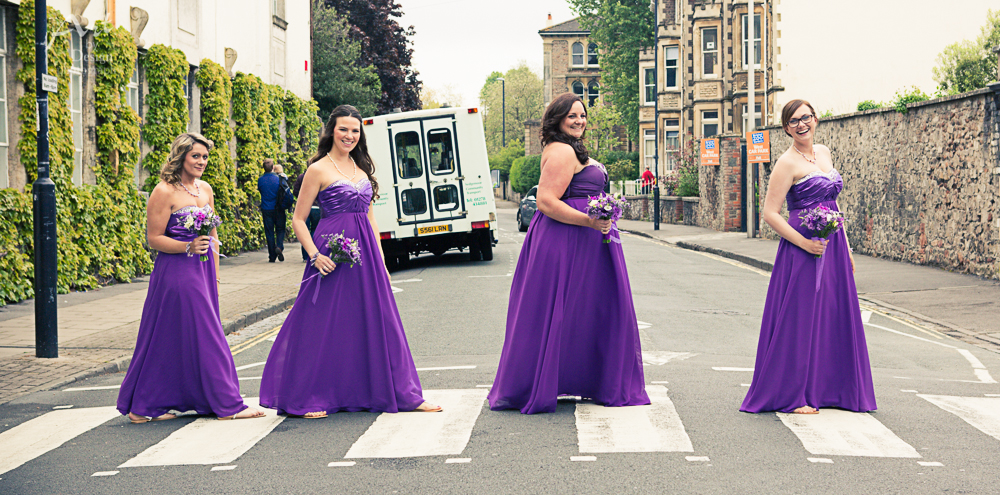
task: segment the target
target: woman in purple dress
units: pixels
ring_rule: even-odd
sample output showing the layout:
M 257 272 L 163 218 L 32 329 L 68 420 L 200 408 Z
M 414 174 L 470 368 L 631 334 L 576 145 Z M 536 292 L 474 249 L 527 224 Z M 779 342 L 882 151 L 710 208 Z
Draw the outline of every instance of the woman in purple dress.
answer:
M 353 106 L 343 105 L 335 108 L 323 130 L 316 155 L 311 159 L 303 180 L 292 222 L 294 231 L 310 258 L 296 302 L 282 326 L 265 364 L 261 385 L 261 405 L 284 413 L 314 419 L 339 411 L 368 411 L 391 412 L 405 411 L 438 412 L 442 408 L 426 403 L 397 309 L 384 262 L 373 205 L 378 189 L 372 160 L 368 152 L 360 114 Z M 358 241 L 362 262 L 353 266 L 333 263 L 324 235 L 339 234 Z M 311 237 L 306 224 L 314 200 L 322 207 L 323 216 Z
M 637 321 L 620 240 L 609 221 L 592 219 L 585 213 L 589 196 L 601 194 L 608 179 L 604 166 L 589 158 L 581 140 L 586 128 L 586 110 L 580 98 L 569 92 L 552 100 L 544 114 L 541 135 L 543 149 L 537 198 L 539 214 L 532 220 L 523 245 L 512 282 L 505 339 L 497 374 L 488 397 L 491 410 L 517 409 L 526 414 L 555 411 L 559 395 L 581 396 L 608 407 L 650 404 L 645 389 Z M 610 231 L 611 243 L 601 242 Z
M 147 239 L 150 247 L 158 251 L 145 300 L 135 351 L 118 396 L 117 409 L 135 424 L 176 418 L 171 410 L 182 412 L 193 410 L 200 414 L 215 414 L 221 419 L 237 419 L 261 417 L 264 413 L 246 406 L 241 398 L 236 370 L 221 324 L 218 294 L 218 237 L 214 228 L 208 236 L 198 236 L 182 225 L 182 216 L 193 209 L 207 207 L 214 209 L 214 199 L 212 187 L 200 178 L 207 167 L 208 153 L 214 144 L 196 132 L 177 136 L 172 145 L 169 159 L 160 172 L 161 182 L 154 188 L 147 203 Z M 199 258 L 210 251 L 214 253 L 205 262 Z
M 746 412 L 774 411 L 815 414 L 819 408 L 832 407 L 861 412 L 875 410 L 876 404 L 864 332 L 853 274 L 854 262 L 844 229 L 837 230 L 826 240 L 813 240 L 811 232 L 801 224 L 800 214 L 820 205 L 840 212 L 836 199 L 843 187 L 842 178 L 834 167 L 830 150 L 813 142 L 818 119 L 812 106 L 804 100 L 792 100 L 783 107 L 782 121 L 785 132 L 793 138 L 793 145 L 780 156 L 772 170 L 761 218 L 781 236 L 767 294 L 752 383 L 740 409 Z M 789 217 L 787 221 L 779 214 L 783 201 L 787 201 Z

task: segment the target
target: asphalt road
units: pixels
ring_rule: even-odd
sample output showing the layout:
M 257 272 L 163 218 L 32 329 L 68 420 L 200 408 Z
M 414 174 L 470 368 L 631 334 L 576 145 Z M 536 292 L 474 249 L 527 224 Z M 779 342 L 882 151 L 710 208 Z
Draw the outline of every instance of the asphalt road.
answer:
M 499 210 L 500 238 L 493 262 L 469 262 L 466 252 L 422 257 L 392 275 L 396 299 L 426 395 L 446 405 L 443 415 L 340 413 L 321 420 L 275 417 L 260 420 L 223 422 L 188 415 L 173 421 L 133 425 L 111 411 L 123 374 L 100 375 L 66 389 L 32 394 L 0 407 L 0 493 L 276 493 L 583 493 L 763 493 L 786 492 L 829 493 L 996 493 L 1000 457 L 1000 356 L 863 307 L 879 411 L 863 415 L 827 409 L 811 417 L 742 413 L 737 410 L 750 382 L 768 274 L 718 257 L 675 248 L 642 237 L 625 236 L 624 243 L 646 360 L 645 377 L 655 405 L 641 408 L 601 408 L 571 399 L 562 401 L 556 413 L 526 416 L 513 411 L 491 412 L 484 398 L 495 372 L 502 344 L 510 281 L 523 236 L 514 229 L 513 210 Z M 229 336 L 245 396 L 254 399 L 272 337 L 285 315 L 281 314 Z

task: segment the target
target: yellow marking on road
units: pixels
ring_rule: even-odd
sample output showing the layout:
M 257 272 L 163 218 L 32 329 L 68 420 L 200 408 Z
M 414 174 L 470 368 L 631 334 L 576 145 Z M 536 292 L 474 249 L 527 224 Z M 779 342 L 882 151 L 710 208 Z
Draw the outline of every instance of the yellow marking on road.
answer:
M 273 329 L 257 336 L 249 340 L 236 345 L 231 350 L 233 356 L 277 334 L 280 330 L 282 326 L 278 326 Z

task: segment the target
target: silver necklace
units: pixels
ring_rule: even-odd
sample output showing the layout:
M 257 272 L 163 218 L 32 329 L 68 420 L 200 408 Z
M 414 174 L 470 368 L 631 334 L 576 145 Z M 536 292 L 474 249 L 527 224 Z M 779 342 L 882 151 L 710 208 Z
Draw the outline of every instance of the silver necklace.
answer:
M 352 183 L 358 172 L 358 168 L 352 157 L 351 157 L 352 164 L 354 165 L 354 173 L 348 180 Z M 327 156 L 331 159 L 335 167 L 342 176 L 347 177 L 346 174 L 343 173 L 329 152 Z
M 198 181 L 195 181 L 195 185 L 197 193 L 192 193 L 182 182 L 178 182 L 184 190 L 190 195 L 196 198 L 200 197 L 200 187 L 197 182 Z
M 797 147 L 793 145 L 793 149 L 797 152 L 806 160 L 811 163 L 815 165 L 816 163 L 816 156 L 814 147 L 814 145 L 812 150 L 813 156 L 811 159 L 801 152 Z

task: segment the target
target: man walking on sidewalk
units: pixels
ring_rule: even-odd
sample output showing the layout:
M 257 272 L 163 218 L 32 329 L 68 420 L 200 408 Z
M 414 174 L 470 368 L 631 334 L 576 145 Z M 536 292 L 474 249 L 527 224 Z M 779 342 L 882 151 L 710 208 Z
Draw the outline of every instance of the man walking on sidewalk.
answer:
M 284 223 L 278 224 L 284 216 L 280 210 L 281 206 L 277 205 L 278 193 L 281 188 L 281 179 L 274 171 L 274 161 L 269 158 L 263 161 L 264 174 L 258 180 L 258 188 L 261 197 L 260 206 L 263 219 L 264 230 L 268 251 L 268 261 L 273 263 L 276 259 L 284 262 L 283 249 L 283 244 L 285 229 Z

